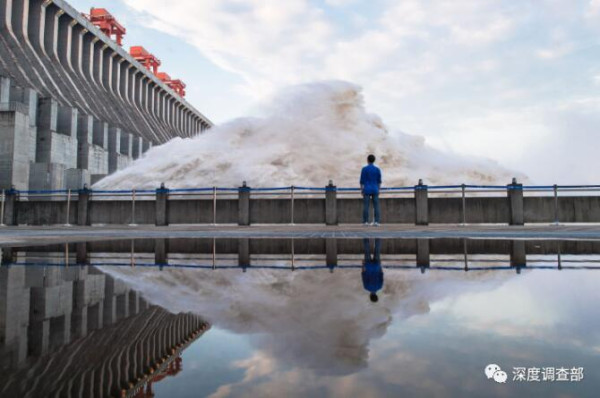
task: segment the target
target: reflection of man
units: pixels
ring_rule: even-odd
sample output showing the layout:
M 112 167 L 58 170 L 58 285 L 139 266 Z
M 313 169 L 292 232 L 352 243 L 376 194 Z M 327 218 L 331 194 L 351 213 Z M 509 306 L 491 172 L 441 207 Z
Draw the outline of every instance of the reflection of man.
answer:
M 375 239 L 375 248 L 373 257 L 371 257 L 370 243 L 369 239 L 363 239 L 364 251 L 364 260 L 362 270 L 362 278 L 364 289 L 370 292 L 370 300 L 377 303 L 378 299 L 376 292 L 382 288 L 383 284 L 383 271 L 381 265 L 380 255 L 381 241 L 379 238 Z

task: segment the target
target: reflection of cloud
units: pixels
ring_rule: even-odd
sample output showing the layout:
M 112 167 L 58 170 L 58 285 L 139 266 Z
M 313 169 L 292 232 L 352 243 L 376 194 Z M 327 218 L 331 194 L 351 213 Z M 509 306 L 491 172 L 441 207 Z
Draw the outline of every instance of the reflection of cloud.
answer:
M 517 278 L 512 278 L 494 290 L 483 292 L 471 292 L 452 298 L 446 298 L 436 303 L 432 311 L 433 316 L 441 314 L 461 323 L 465 328 L 482 332 L 493 330 L 496 335 L 528 338 L 551 342 L 559 340 L 566 344 L 592 348 L 600 339 L 600 319 L 597 308 L 586 303 L 600 301 L 600 292 L 597 287 L 598 280 L 594 274 L 579 273 L 575 271 L 553 272 L 534 271 L 524 273 Z M 576 291 L 570 291 L 572 286 L 576 286 Z
M 378 304 L 371 303 L 363 289 L 359 270 L 348 270 L 331 273 L 327 270 L 291 272 L 270 272 L 266 270 L 255 270 L 245 273 L 240 272 L 174 269 L 161 271 L 147 270 L 129 270 L 107 267 L 105 271 L 125 280 L 143 293 L 147 299 L 172 311 L 192 311 L 200 314 L 217 327 L 243 334 L 250 334 L 254 345 L 270 358 L 276 358 L 278 362 L 315 370 L 322 374 L 350 374 L 369 365 L 369 345 L 372 340 L 385 335 L 393 316 L 400 319 L 429 312 L 429 302 L 453 293 L 457 279 L 448 275 L 422 275 L 414 273 L 387 271 L 383 290 Z M 467 275 L 480 282 L 490 277 L 483 274 Z M 484 288 L 480 283 L 472 283 L 474 289 Z
M 573 271 L 524 271 L 521 275 L 505 272 L 419 274 L 386 270 L 384 288 L 378 305 L 371 305 L 362 289 L 359 272 L 338 270 L 331 275 L 328 271 L 274 272 L 255 270 L 240 272 L 172 269 L 163 271 L 109 268 L 105 269 L 141 289 L 149 299 L 174 311 L 191 310 L 202 314 L 217 327 L 229 329 L 241 334 L 249 334 L 255 349 L 252 355 L 233 364 L 233 368 L 243 370 L 245 376 L 241 380 L 219 387 L 211 397 L 281 397 L 330 396 L 334 397 L 425 396 L 447 397 L 460 396 L 527 396 L 526 387 L 507 382 L 500 390 L 492 390 L 482 368 L 491 361 L 509 370 L 512 366 L 583 366 L 590 370 L 598 352 L 599 318 L 595 307 L 585 304 L 599 300 L 596 274 Z M 548 396 L 554 396 L 553 384 L 536 386 Z M 578 388 L 588 388 L 573 385 L 571 391 L 578 396 L 585 396 Z

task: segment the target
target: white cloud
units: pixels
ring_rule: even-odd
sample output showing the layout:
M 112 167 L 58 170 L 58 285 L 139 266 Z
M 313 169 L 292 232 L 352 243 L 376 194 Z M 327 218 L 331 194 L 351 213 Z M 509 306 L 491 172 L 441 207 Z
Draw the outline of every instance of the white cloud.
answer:
M 594 18 L 600 16 L 600 0 L 590 0 L 588 6 L 587 12 L 587 16 L 590 18 Z
M 372 16 L 362 12 L 360 20 L 349 16 L 347 26 L 316 2 L 297 0 L 278 2 L 223 0 L 173 0 L 167 3 L 161 0 L 122 0 L 151 20 L 153 26 L 191 43 L 213 62 L 222 68 L 242 77 L 244 83 L 237 87 L 224 89 L 233 98 L 243 96 L 245 101 L 262 100 L 284 85 L 324 79 L 345 79 L 363 86 L 369 108 L 382 115 L 385 122 L 408 132 L 426 136 L 439 146 L 459 147 L 477 154 L 487 154 L 513 167 L 526 157 L 526 144 L 538 142 L 554 131 L 543 116 L 551 111 L 555 100 L 568 101 L 580 94 L 582 84 L 570 83 L 583 73 L 567 61 L 586 52 L 595 43 L 594 23 L 583 23 L 588 18 L 600 15 L 600 0 L 577 0 L 578 7 L 570 0 L 544 0 L 533 6 L 526 2 L 507 2 L 499 0 L 381 0 Z M 351 10 L 352 0 L 327 0 L 327 5 Z M 565 88 L 553 90 L 548 88 L 559 82 Z M 586 81 L 596 80 L 591 68 Z M 528 113 L 523 110 L 538 108 L 540 113 Z
M 357 4 L 357 0 L 325 0 L 325 3 L 328 5 L 336 7 L 343 7 L 355 4 L 356 2 Z
M 438 59 L 453 51 L 452 47 L 482 46 L 507 38 L 515 26 L 512 17 L 495 8 L 496 1 L 474 2 L 465 1 L 459 2 L 443 0 L 428 3 L 412 0 L 399 3 L 391 2 L 381 13 L 380 18 L 350 37 L 344 35 L 334 21 L 325 14 L 324 10 L 309 2 L 300 0 L 266 3 L 256 0 L 241 3 L 233 0 L 200 2 L 189 0 L 174 1 L 167 3 L 157 0 L 124 0 L 127 4 L 153 18 L 153 26 L 190 42 L 220 66 L 244 77 L 250 91 L 258 98 L 263 97 L 267 88 L 310 80 L 329 78 L 346 78 L 350 80 L 367 81 L 373 74 L 394 72 L 399 64 L 410 75 L 423 70 L 420 60 Z M 348 1 L 332 0 L 335 5 L 349 5 Z M 436 42 L 445 45 L 431 51 Z M 443 74 L 438 61 L 435 72 Z M 424 40 L 424 46 L 414 47 Z

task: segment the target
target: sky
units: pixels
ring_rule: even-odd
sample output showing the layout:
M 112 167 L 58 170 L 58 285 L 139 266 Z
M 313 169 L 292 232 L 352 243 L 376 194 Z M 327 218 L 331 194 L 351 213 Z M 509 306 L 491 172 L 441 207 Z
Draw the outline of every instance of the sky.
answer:
M 379 115 L 390 129 L 422 136 L 436 148 L 466 155 L 489 157 L 507 168 L 526 173 L 532 182 L 540 184 L 599 184 L 596 171 L 600 165 L 596 152 L 600 142 L 600 0 L 373 0 L 369 1 L 347 0 L 69 0 L 78 10 L 87 11 L 91 6 L 108 8 L 127 29 L 124 46 L 142 45 L 162 60 L 161 70 L 187 82 L 187 100 L 216 124 L 238 117 L 251 115 L 278 90 L 289 85 L 331 79 L 347 80 L 363 87 L 367 110 Z

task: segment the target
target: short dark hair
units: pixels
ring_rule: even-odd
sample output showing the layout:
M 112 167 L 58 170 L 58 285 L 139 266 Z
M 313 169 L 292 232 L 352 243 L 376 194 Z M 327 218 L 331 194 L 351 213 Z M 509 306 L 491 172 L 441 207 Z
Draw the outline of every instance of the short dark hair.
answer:
M 367 159 L 368 163 L 374 163 L 376 159 L 374 155 L 373 154 L 369 154 L 371 155 L 368 155 Z
M 371 302 L 376 302 L 378 301 L 378 297 L 376 293 L 372 293 L 371 292 L 370 297 Z

